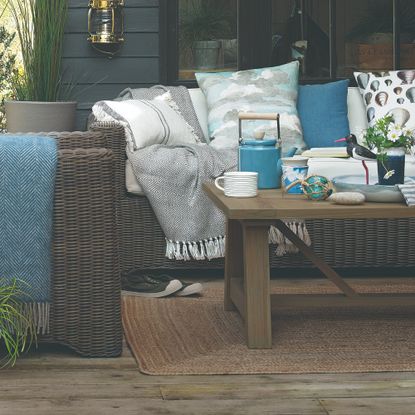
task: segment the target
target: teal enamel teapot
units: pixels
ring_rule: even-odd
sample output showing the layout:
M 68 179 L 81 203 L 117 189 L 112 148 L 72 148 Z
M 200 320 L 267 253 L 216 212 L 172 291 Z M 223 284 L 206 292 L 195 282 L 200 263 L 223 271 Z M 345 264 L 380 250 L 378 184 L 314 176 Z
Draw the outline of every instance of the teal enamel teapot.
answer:
M 238 113 L 239 123 L 239 171 L 252 172 L 258 172 L 258 189 L 275 189 L 281 187 L 282 168 L 281 151 L 280 114 L 260 113 Z M 257 138 L 247 139 L 242 139 L 242 120 L 263 120 L 276 121 L 277 125 L 277 139 L 263 139 L 264 134 Z M 297 148 L 292 148 L 283 156 L 292 157 L 295 153 Z

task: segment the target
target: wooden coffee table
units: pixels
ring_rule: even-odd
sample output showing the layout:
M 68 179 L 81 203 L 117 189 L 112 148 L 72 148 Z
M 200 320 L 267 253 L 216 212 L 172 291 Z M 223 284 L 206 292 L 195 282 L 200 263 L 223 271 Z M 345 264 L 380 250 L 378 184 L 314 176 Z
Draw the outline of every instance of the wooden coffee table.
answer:
M 295 234 L 284 224 L 283 220 L 292 218 L 305 219 L 370 219 L 409 218 L 415 216 L 415 209 L 402 204 L 371 203 L 355 206 L 336 205 L 323 201 L 311 201 L 302 196 L 294 197 L 285 195 L 279 190 L 261 190 L 256 198 L 228 198 L 212 184 L 204 184 L 204 189 L 212 200 L 223 212 L 227 218 L 225 272 L 225 288 L 224 305 L 226 310 L 232 310 L 236 308 L 245 320 L 248 348 L 272 348 L 271 317 L 271 308 L 283 308 L 299 306 L 314 307 L 334 307 L 340 305 L 350 307 L 409 306 L 415 305 L 415 293 L 401 294 L 384 293 L 366 294 L 356 292 L 344 279 L 319 257 Z M 328 279 L 340 289 L 340 294 L 282 294 L 270 295 L 269 247 L 268 232 L 270 224 L 276 226 Z

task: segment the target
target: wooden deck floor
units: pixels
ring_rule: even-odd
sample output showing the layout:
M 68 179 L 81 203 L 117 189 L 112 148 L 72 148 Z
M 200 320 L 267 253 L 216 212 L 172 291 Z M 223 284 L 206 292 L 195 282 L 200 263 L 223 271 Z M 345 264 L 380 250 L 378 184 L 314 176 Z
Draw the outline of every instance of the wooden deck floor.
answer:
M 63 348 L 42 345 L 39 350 L 26 356 L 20 360 L 15 368 L 0 371 L 0 415 L 154 415 L 254 414 L 297 415 L 325 414 L 336 415 L 415 415 L 415 372 L 398 373 L 295 375 L 205 376 L 146 376 L 138 371 L 134 360 L 126 347 L 122 357 L 115 359 L 84 359 Z

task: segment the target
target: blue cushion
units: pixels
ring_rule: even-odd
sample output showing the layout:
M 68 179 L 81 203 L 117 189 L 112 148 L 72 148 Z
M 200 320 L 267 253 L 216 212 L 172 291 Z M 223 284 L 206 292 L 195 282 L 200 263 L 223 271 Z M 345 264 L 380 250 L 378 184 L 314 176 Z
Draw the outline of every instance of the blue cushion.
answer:
M 309 148 L 316 147 L 323 147 L 344 146 L 346 143 L 335 143 L 335 140 L 349 135 L 350 133 L 348 116 L 347 99 L 349 80 L 342 80 L 325 84 L 307 85 L 303 85 L 299 87 L 299 93 L 297 105 L 300 119 L 303 130 L 304 139 Z

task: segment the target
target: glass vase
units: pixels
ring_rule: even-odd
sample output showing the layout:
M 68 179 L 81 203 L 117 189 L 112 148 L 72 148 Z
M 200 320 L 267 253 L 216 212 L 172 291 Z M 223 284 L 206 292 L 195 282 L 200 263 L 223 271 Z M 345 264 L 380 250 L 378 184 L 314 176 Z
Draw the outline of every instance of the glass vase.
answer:
M 383 185 L 390 185 L 403 184 L 405 175 L 405 154 L 406 152 L 404 147 L 398 147 L 394 148 L 385 149 L 386 157 L 383 161 L 377 160 L 378 175 L 378 184 Z

